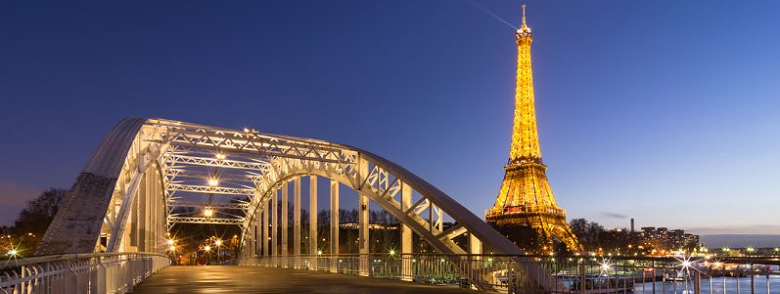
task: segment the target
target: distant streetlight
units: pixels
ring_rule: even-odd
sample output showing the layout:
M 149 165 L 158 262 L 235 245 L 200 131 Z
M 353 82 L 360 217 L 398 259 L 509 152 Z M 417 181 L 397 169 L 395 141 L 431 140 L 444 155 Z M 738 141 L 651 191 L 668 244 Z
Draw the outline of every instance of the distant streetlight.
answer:
M 217 248 L 217 261 L 220 262 L 220 248 L 222 244 L 222 240 L 218 239 L 215 242 L 215 244 Z
M 7 254 L 8 255 L 12 257 L 16 257 L 18 255 L 18 251 L 16 249 L 12 249 L 8 251 Z
M 208 185 L 211 187 L 216 187 L 219 183 L 218 179 L 214 178 L 210 178 L 208 181 Z
M 204 251 L 208 251 L 207 252 L 211 250 L 211 247 L 209 245 L 205 245 L 204 247 Z
M 174 245 L 175 241 L 171 239 L 169 239 L 165 242 L 169 245 Z
M 395 256 L 395 250 L 391 249 L 390 251 L 389 249 L 389 255 L 393 256 L 394 254 Z
M 204 216 L 208 217 L 212 217 L 213 215 L 213 210 L 210 208 L 206 208 L 204 211 Z
M 611 267 L 610 265 L 606 263 L 602 263 L 601 265 L 601 269 L 604 271 L 608 271 L 612 268 Z
M 221 160 L 222 160 L 226 159 L 226 155 L 223 153 L 217 153 L 216 155 L 216 159 Z

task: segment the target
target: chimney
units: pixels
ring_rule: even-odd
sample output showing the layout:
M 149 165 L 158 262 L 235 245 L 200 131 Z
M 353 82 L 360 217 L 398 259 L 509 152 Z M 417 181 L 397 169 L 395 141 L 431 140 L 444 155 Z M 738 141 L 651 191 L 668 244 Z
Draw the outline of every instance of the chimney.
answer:
M 630 226 L 630 232 L 633 233 L 635 232 L 634 227 L 634 218 L 631 218 L 630 223 L 631 221 Z

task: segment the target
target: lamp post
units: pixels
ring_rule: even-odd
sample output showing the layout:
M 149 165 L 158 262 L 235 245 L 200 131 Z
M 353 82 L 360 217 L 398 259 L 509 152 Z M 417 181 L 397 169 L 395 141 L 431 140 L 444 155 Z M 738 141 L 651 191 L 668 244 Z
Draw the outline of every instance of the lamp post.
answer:
M 218 263 L 222 261 L 221 260 L 220 249 L 222 244 L 222 240 L 217 239 L 215 242 L 215 246 L 217 247 L 217 261 Z
M 206 263 L 209 264 L 210 262 L 210 254 L 211 246 L 207 245 L 204 246 L 204 250 L 206 253 L 207 259 Z

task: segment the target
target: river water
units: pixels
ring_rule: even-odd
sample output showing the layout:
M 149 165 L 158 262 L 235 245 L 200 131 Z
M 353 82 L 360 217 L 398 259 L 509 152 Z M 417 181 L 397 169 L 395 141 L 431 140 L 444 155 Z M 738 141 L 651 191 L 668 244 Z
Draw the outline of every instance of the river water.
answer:
M 752 293 L 757 294 L 780 294 L 780 276 L 774 275 L 769 278 L 766 276 L 756 276 L 753 282 L 755 292 L 751 292 L 751 281 L 750 277 L 735 278 L 729 277 L 702 278 L 701 283 L 701 294 L 748 294 Z M 641 293 L 646 294 L 658 293 L 669 294 L 686 294 L 686 282 L 651 282 L 649 283 L 636 283 L 634 291 L 635 294 Z M 690 280 L 687 284 L 688 293 L 694 294 L 694 285 Z M 655 284 L 655 293 L 653 290 L 653 284 Z

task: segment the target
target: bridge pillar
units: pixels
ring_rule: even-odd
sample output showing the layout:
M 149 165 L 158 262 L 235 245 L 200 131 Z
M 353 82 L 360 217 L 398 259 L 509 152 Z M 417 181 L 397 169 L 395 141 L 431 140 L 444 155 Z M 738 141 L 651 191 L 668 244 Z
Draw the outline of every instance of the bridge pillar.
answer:
M 263 257 L 268 257 L 269 253 L 269 241 L 268 243 L 269 235 L 269 211 L 268 200 L 265 200 L 263 207 L 263 221 L 262 219 L 263 224 L 262 229 L 262 239 Z
M 308 254 L 310 257 L 310 269 L 317 270 L 318 240 L 317 227 L 318 229 L 318 207 L 317 202 L 318 198 L 317 185 L 317 176 L 309 176 L 309 224 L 308 237 L 309 243 Z
M 255 245 L 254 247 L 256 236 L 255 232 L 256 228 L 251 222 L 246 232 L 247 236 L 244 237 L 246 243 L 244 248 L 247 250 L 242 250 L 242 255 L 243 253 L 244 257 L 250 258 L 254 256 L 255 252 Z
M 150 212 L 151 204 L 149 201 L 149 186 L 148 182 L 150 173 L 145 173 L 141 178 L 139 186 L 136 190 L 137 196 L 136 196 L 138 207 L 137 218 L 137 239 L 136 241 L 137 251 L 142 252 L 149 252 L 149 223 L 151 216 Z
M 359 193 L 358 196 L 358 217 L 359 233 L 358 238 L 359 246 L 359 275 L 364 276 L 369 276 L 369 238 L 369 226 L 370 222 L 369 217 L 369 199 L 365 194 Z M 363 159 L 359 159 L 358 173 L 361 178 L 368 178 L 368 162 Z
M 336 180 L 331 180 L 330 185 L 330 252 L 331 256 L 330 265 L 330 271 L 334 273 L 338 272 L 339 237 L 339 184 Z
M 482 242 L 475 236 L 473 234 L 469 234 L 469 253 L 472 254 L 482 254 L 483 252 Z
M 288 233 L 289 225 L 289 220 L 288 216 L 289 212 L 289 198 L 288 200 L 289 192 L 289 183 L 285 181 L 282 186 L 281 217 L 281 258 L 282 256 L 281 265 L 282 268 L 288 268 L 288 255 L 289 231 Z
M 401 267 L 401 279 L 405 281 L 413 281 L 412 260 L 413 232 L 408 226 L 401 224 L 401 256 L 402 260 Z M 401 194 L 401 208 L 404 212 L 412 209 L 412 188 L 405 183 L 402 183 Z
M 363 194 L 358 194 L 359 202 L 358 214 L 359 230 L 359 243 L 360 275 L 365 276 L 369 276 L 369 204 L 369 198 Z
M 263 242 L 262 234 L 263 226 L 262 218 L 264 213 L 264 209 L 258 209 L 255 214 L 255 238 L 256 242 L 255 255 L 251 257 L 256 257 L 262 254 Z
M 278 246 L 278 200 L 278 191 L 274 191 L 272 194 L 271 204 L 271 228 L 270 226 L 271 234 L 271 255 L 273 258 L 273 266 L 275 267 L 277 266 Z
M 300 269 L 301 241 L 301 177 L 295 177 L 293 187 L 293 245 L 293 253 L 294 259 L 292 267 L 296 269 Z

